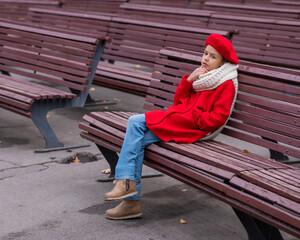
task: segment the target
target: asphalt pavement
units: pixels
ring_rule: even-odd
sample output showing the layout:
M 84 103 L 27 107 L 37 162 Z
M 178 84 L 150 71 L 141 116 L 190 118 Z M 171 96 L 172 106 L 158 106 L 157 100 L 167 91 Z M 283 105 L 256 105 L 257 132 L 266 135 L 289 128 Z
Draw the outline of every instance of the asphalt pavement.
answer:
M 37 153 L 33 150 L 44 148 L 44 140 L 30 119 L 18 115 L 0 108 L 0 240 L 7 240 L 111 240 L 152 240 L 171 239 L 236 240 L 247 239 L 247 235 L 238 219 L 228 205 L 165 175 L 159 177 L 147 178 L 142 179 L 142 186 L 141 201 L 143 213 L 143 218 L 123 221 L 117 221 L 107 220 L 104 216 L 106 209 L 116 206 L 118 202 L 104 202 L 104 194 L 111 190 L 113 186 L 111 182 L 100 183 L 95 181 L 108 166 L 106 162 L 94 144 L 83 139 L 79 136 L 80 130 L 77 126 L 83 115 L 92 111 L 109 111 L 114 110 L 143 112 L 143 106 L 144 98 L 97 86 L 93 86 L 92 96 L 96 99 L 114 100 L 117 104 L 79 108 L 59 109 L 49 112 L 48 117 L 50 123 L 60 140 L 67 146 L 78 144 L 88 144 L 89 146 L 76 149 L 41 153 Z M 267 155 L 268 151 L 249 145 L 245 146 L 236 142 L 249 151 Z M 76 156 L 94 156 L 88 161 L 74 161 Z M 297 239 L 283 232 L 285 239 L 292 240 Z M 145 167 L 143 172 L 152 173 L 152 169 Z M 220 140 L 227 139 L 220 135 Z M 182 218 L 186 223 L 180 223 Z

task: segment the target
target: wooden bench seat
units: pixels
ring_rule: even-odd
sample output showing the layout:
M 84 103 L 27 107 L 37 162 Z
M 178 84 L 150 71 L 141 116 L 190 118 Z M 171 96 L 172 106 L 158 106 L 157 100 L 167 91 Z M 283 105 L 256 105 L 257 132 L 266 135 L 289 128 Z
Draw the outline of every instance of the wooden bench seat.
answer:
M 103 62 L 101 62 L 98 67 L 96 71 L 96 75 L 95 79 L 97 85 L 98 85 L 122 91 L 126 90 L 126 92 L 130 93 L 135 95 L 144 96 L 147 91 L 148 87 L 150 86 L 150 82 L 155 80 L 151 76 L 153 72 L 149 72 L 130 68 L 111 64 Z M 99 81 L 96 80 L 99 78 Z
M 45 139 L 47 148 L 60 147 L 64 145 L 58 140 L 47 121 L 47 112 L 55 108 L 78 107 L 83 107 L 96 70 L 104 45 L 105 39 L 105 35 L 100 38 L 93 38 L 68 34 L 57 31 L 52 31 L 0 21 L 0 70 L 2 73 L 0 76 L 0 106 L 6 109 L 22 115 L 31 118 Z M 68 88 L 76 90 L 78 94 L 71 93 Z
M 299 169 L 250 152 L 243 148 L 238 149 L 229 138 L 228 142 L 211 141 L 188 144 L 181 144 L 161 142 L 146 147 L 144 163 L 149 166 L 207 193 L 231 206 L 240 219 L 247 231 L 249 239 L 283 239 L 277 228 L 300 238 L 300 187 Z M 300 94 L 299 71 L 266 66 L 242 61 L 239 68 L 239 92 L 234 111 L 226 127 L 222 133 L 236 139 L 270 149 L 276 150 L 293 157 L 300 158 L 300 129 L 299 98 Z M 169 49 L 161 50 L 152 76 L 157 81 L 152 81 L 145 100 L 144 110 L 164 109 L 172 104 L 174 93 L 182 75 L 190 73 L 195 67 L 200 65 L 201 57 L 196 53 L 184 50 Z M 82 137 L 95 143 L 111 166 L 111 178 L 113 178 L 118 156 L 115 152 L 120 152 L 126 129 L 128 117 L 137 113 L 129 112 L 93 112 L 83 117 L 85 121 L 79 124 Z

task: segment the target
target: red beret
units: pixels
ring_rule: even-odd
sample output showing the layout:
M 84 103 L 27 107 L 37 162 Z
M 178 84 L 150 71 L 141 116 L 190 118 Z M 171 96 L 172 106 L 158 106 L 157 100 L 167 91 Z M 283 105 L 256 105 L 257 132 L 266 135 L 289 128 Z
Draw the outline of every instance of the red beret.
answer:
M 231 41 L 219 34 L 211 34 L 207 39 L 205 43 L 205 46 L 210 45 L 216 49 L 225 59 L 235 64 L 238 64 L 238 58 L 234 49 L 231 43 Z

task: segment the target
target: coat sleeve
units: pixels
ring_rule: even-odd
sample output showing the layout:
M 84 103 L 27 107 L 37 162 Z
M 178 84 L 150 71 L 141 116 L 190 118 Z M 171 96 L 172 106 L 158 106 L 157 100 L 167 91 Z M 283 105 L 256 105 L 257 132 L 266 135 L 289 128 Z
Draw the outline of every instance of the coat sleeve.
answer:
M 181 80 L 181 81 L 176 90 L 173 103 L 176 105 L 182 102 L 182 100 L 190 96 L 191 91 L 193 91 L 192 84 L 193 83 L 189 81 L 186 79 L 190 76 L 188 75 L 184 75 Z
M 212 110 L 209 112 L 202 109 L 197 108 L 193 109 L 192 115 L 199 129 L 208 131 L 212 131 L 224 125 L 230 114 L 231 106 L 234 98 L 235 92 L 235 88 L 232 81 L 227 81 L 221 85 L 217 89 L 215 99 Z

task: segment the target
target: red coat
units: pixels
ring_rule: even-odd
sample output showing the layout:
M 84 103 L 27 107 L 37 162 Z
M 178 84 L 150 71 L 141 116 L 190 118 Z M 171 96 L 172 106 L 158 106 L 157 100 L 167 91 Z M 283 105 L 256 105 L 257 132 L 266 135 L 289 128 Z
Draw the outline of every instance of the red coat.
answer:
M 194 92 L 191 82 L 187 80 L 188 75 L 184 75 L 176 90 L 174 98 L 174 104 L 165 111 L 158 110 L 146 112 L 146 124 L 152 132 L 162 140 L 165 141 L 174 141 L 180 143 L 191 143 L 200 139 L 212 131 L 222 126 L 223 126 L 230 114 L 231 105 L 235 94 L 235 88 L 232 81 L 226 81 L 214 90 L 209 90 L 201 92 Z

